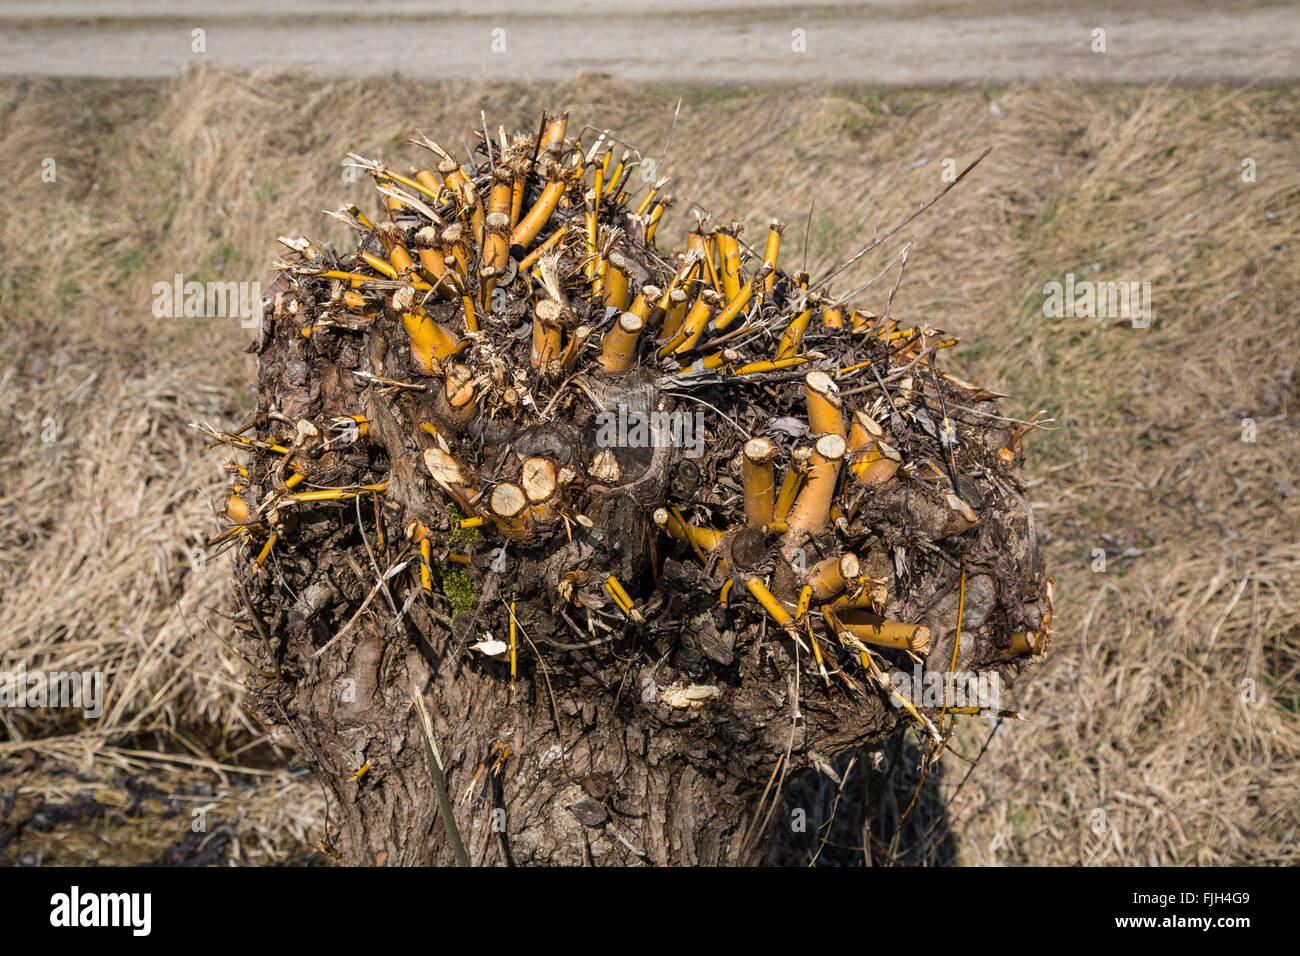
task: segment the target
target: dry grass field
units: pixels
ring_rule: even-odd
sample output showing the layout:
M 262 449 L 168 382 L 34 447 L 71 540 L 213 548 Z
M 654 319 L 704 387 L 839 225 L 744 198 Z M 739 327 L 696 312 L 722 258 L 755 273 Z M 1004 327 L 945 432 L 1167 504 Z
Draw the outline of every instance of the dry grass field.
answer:
M 946 159 L 960 169 L 990 145 L 994 152 L 941 202 L 839 279 L 846 291 L 878 272 L 910 238 L 914 241 L 893 313 L 963 338 L 945 357 L 952 373 L 1011 394 L 1008 415 L 1046 409 L 1054 424 L 1031 435 L 1025 471 L 1057 597 L 1054 650 L 1011 695 L 1025 722 L 970 722 L 924 786 L 929 813 L 896 827 L 916 780 L 914 761 L 887 751 L 882 772 L 864 754 L 846 775 L 843 796 L 826 776 L 799 781 L 790 800 L 811 802 L 814 823 L 837 811 L 821 861 L 860 861 L 864 819 L 897 861 L 979 864 L 1140 864 L 1295 863 L 1300 857 L 1300 321 L 1300 92 L 1293 88 L 1087 88 L 1044 85 L 921 91 L 727 89 L 687 94 L 663 166 L 678 200 L 661 242 L 681 239 L 692 200 L 721 220 L 781 218 L 814 271 L 852 252 L 941 189 Z M 227 566 L 195 550 L 215 529 L 220 453 L 205 449 L 190 422 L 238 425 L 253 405 L 249 334 L 235 318 L 154 318 L 152 286 L 180 274 L 199 281 L 266 281 L 277 235 L 344 238 L 322 210 L 364 197 L 367 187 L 341 176 L 346 151 L 404 160 L 415 128 L 456 144 L 480 119 L 529 128 L 542 108 L 564 110 L 658 156 L 679 95 L 588 75 L 561 86 L 315 80 L 193 71 L 178 81 L 0 80 L 0 416 L 0 670 L 102 670 L 108 684 L 103 715 L 0 707 L 0 862 L 119 863 L 159 860 L 312 861 L 328 812 L 320 788 L 265 739 L 240 704 L 245 666 L 229 647 Z M 1110 318 L 1043 317 L 1043 284 L 1066 278 L 1150 283 L 1154 320 L 1147 329 Z M 776 859 L 800 864 L 810 855 L 778 833 Z M 893 280 L 876 283 L 864 301 L 882 306 Z

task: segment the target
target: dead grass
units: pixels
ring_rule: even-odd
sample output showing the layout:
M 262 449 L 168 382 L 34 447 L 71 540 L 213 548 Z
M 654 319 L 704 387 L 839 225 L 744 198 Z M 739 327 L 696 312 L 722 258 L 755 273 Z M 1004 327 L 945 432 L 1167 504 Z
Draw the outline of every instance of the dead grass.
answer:
M 665 243 L 683 234 L 688 200 L 706 201 L 716 218 L 785 219 L 788 249 L 818 271 L 937 192 L 945 158 L 960 169 L 990 144 L 995 150 L 975 174 L 914 225 L 915 244 L 894 311 L 964 338 L 948 360 L 956 374 L 1014 393 L 1012 414 L 1046 407 L 1058 425 L 1031 444 L 1027 469 L 1049 566 L 1057 576 L 1056 649 L 1013 695 L 1030 721 L 1003 727 L 960 792 L 967 765 L 952 755 L 926 784 L 953 840 L 909 830 L 909 860 L 1050 864 L 1295 862 L 1300 805 L 1297 661 L 1300 650 L 1300 516 L 1295 478 L 1300 330 L 1288 313 L 1299 292 L 1295 89 L 1089 90 L 1052 86 L 981 91 L 735 91 L 692 94 L 683 107 L 665 166 L 679 200 Z M 251 405 L 247 334 L 234 319 L 154 319 L 151 286 L 181 272 L 190 280 L 261 281 L 277 234 L 341 238 L 318 210 L 363 197 L 363 186 L 341 181 L 346 150 L 398 159 L 413 124 L 454 143 L 485 109 L 493 123 L 529 124 L 540 107 L 563 108 L 659 155 L 677 97 L 586 76 L 558 89 L 502 85 L 439 87 L 397 81 L 321 82 L 197 72 L 174 84 L 0 81 L 1 178 L 7 215 L 0 222 L 0 407 L 9 425 L 0 435 L 0 669 L 103 669 L 110 705 L 98 722 L 55 712 L 1 710 L 0 760 L 25 769 L 14 778 L 32 799 L 110 792 L 139 777 L 175 793 L 205 782 L 245 861 L 288 859 L 321 831 L 320 788 L 288 771 L 239 706 L 243 665 L 227 649 L 225 567 L 191 565 L 191 547 L 211 531 L 218 461 L 185 426 L 195 420 L 236 423 Z M 1042 317 L 1042 284 L 1065 277 L 1151 282 L 1156 321 L 1145 331 L 1107 320 Z M 899 790 L 916 781 L 904 755 L 884 778 L 859 761 L 837 814 L 871 807 L 884 860 Z M 845 291 L 881 269 L 912 227 L 838 280 Z M 794 791 L 824 820 L 836 787 L 824 778 Z M 986 743 L 987 725 L 970 723 L 956 748 L 971 757 Z M 839 821 L 835 843 L 847 862 L 862 821 Z M 812 847 L 782 836 L 783 859 L 807 858 Z M 40 181 L 42 158 L 57 161 L 57 183 Z M 30 827 L 0 857 L 36 845 Z M 1256 160 L 1257 182 L 1240 180 L 1245 157 Z M 1257 441 L 1242 442 L 1243 418 L 1257 422 Z M 97 859 L 147 859 L 139 848 Z M 1105 573 L 1092 571 L 1097 547 L 1108 555 Z

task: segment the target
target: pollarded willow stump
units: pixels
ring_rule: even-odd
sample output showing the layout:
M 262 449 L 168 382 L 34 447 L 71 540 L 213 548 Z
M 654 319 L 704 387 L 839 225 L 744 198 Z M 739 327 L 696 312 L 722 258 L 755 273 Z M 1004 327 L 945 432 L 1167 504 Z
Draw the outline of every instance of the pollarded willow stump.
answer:
M 1009 687 L 1028 657 L 1046 649 L 1051 597 L 1017 474 L 1023 430 L 997 414 L 996 395 L 937 371 L 935 354 L 953 340 L 839 302 L 826 284 L 779 268 L 782 225 L 774 222 L 751 250 L 738 223 L 715 227 L 700 216 L 683 253 L 660 253 L 653 238 L 669 201 L 632 156 L 566 139 L 566 116 L 544 116 L 538 137 L 501 135 L 466 167 L 436 143 L 420 138 L 435 169 L 401 172 L 355 156 L 384 194 L 375 223 L 352 206 L 337 212 L 360 236 L 355 254 L 295 238 L 268 297 L 258 340 L 258 417 L 237 434 L 210 437 L 238 449 L 221 543 L 238 548 L 240 650 L 250 665 L 251 705 L 268 728 L 321 778 L 331 797 L 326 850 L 351 864 L 452 862 L 458 833 L 470 862 L 733 864 L 762 860 L 773 797 L 759 801 L 775 772 L 819 765 L 910 726 L 936 747 L 956 716 L 998 708 L 997 700 L 961 698 L 964 690 Z

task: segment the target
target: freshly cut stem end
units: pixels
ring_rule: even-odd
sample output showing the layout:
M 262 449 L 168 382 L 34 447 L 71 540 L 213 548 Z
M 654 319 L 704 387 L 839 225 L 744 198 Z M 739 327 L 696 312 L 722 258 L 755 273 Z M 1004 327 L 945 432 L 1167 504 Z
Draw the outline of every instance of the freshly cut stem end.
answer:
M 846 451 L 846 441 L 837 434 L 827 434 L 817 440 L 810 459 L 807 481 L 798 495 L 787 519 L 791 531 L 800 530 L 811 533 L 819 532 L 826 527 L 829 520 L 835 486 L 838 478 L 840 466 Z
M 628 309 L 630 297 L 628 278 L 629 267 L 624 255 L 612 251 L 607 259 L 601 296 L 604 305 L 622 310 Z
M 638 339 L 645 325 L 644 319 L 631 311 L 621 314 L 613 327 L 604 337 L 599 360 L 602 367 L 607 373 L 620 374 L 628 371 L 635 365 Z
M 1025 631 L 1012 633 L 1010 646 L 999 655 L 1004 659 L 1030 654 L 1040 656 L 1045 655 L 1051 642 L 1051 630 L 1053 617 L 1054 583 L 1049 578 L 1046 588 L 1045 608 L 1039 629 L 1035 632 Z
M 548 366 L 548 373 L 554 378 L 570 372 L 576 367 L 577 361 L 593 331 L 590 326 L 582 325 L 575 329 L 562 353 L 559 361 Z
M 534 308 L 533 337 L 531 360 L 534 369 L 545 370 L 551 361 L 559 357 L 561 351 L 562 335 L 561 317 L 563 310 L 562 304 L 554 299 L 541 299 Z
M 665 316 L 658 340 L 662 342 L 673 341 L 684 324 L 687 313 L 689 298 L 686 292 L 679 288 L 669 290 L 666 296 Z
M 847 440 L 846 426 L 843 412 L 842 401 L 838 395 L 838 388 L 830 376 L 824 371 L 816 370 L 808 373 L 805 379 L 808 420 L 812 434 L 835 434 Z
M 885 441 L 883 429 L 863 411 L 858 411 L 854 416 L 849 435 L 848 445 L 851 452 L 850 470 L 858 483 L 870 486 L 882 485 L 893 477 L 901 465 L 901 454 Z
M 503 482 L 494 487 L 489 497 L 489 510 L 500 531 L 507 537 L 516 540 L 526 537 L 531 528 L 531 518 L 528 499 L 524 491 L 518 484 Z
M 931 635 L 929 628 L 924 625 L 891 621 L 870 612 L 858 610 L 836 610 L 824 608 L 823 613 L 830 613 L 845 631 L 863 643 L 908 651 L 923 658 L 929 650 Z
M 540 457 L 533 457 L 526 460 L 523 464 L 520 483 L 530 503 L 537 504 L 549 501 L 556 493 L 558 486 L 558 473 L 555 463 L 549 459 Z
M 555 462 L 544 457 L 533 457 L 524 461 L 521 472 L 520 483 L 528 500 L 534 518 L 545 521 L 552 519 L 555 515 L 559 502 L 560 473 Z
M 604 583 L 605 589 L 625 615 L 635 622 L 640 623 L 644 622 L 644 617 L 636 608 L 633 600 L 616 576 L 610 575 Z
M 862 571 L 859 559 L 853 553 L 847 553 L 842 556 L 827 558 L 815 565 L 809 573 L 808 583 L 816 600 L 825 602 L 845 592 L 849 586 L 849 582 L 858 577 Z
M 660 299 L 663 295 L 663 290 L 653 285 L 646 285 L 641 288 L 628 311 L 643 319 L 649 324 Z
M 776 502 L 774 464 L 777 453 L 776 447 L 770 440 L 760 437 L 745 442 L 742 455 L 742 471 L 746 520 L 749 527 L 760 527 L 772 521 Z
M 686 522 L 675 509 L 659 508 L 654 513 L 653 518 L 657 526 L 672 538 L 691 545 L 702 560 L 706 560 L 706 555 L 714 549 L 724 537 L 723 533 L 712 529 L 693 526 Z

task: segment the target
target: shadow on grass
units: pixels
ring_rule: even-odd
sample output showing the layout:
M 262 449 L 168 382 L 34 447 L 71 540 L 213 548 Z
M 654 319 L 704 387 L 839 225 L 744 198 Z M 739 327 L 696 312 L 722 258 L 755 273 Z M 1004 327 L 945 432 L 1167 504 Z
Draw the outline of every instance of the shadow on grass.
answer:
M 792 778 L 786 790 L 782 814 L 773 829 L 771 862 L 785 866 L 954 866 L 958 852 L 943 799 L 943 763 L 932 766 L 922 783 L 920 752 L 912 741 L 900 736 L 876 751 L 858 750 L 832 765 L 843 786 L 820 771 L 805 771 Z

